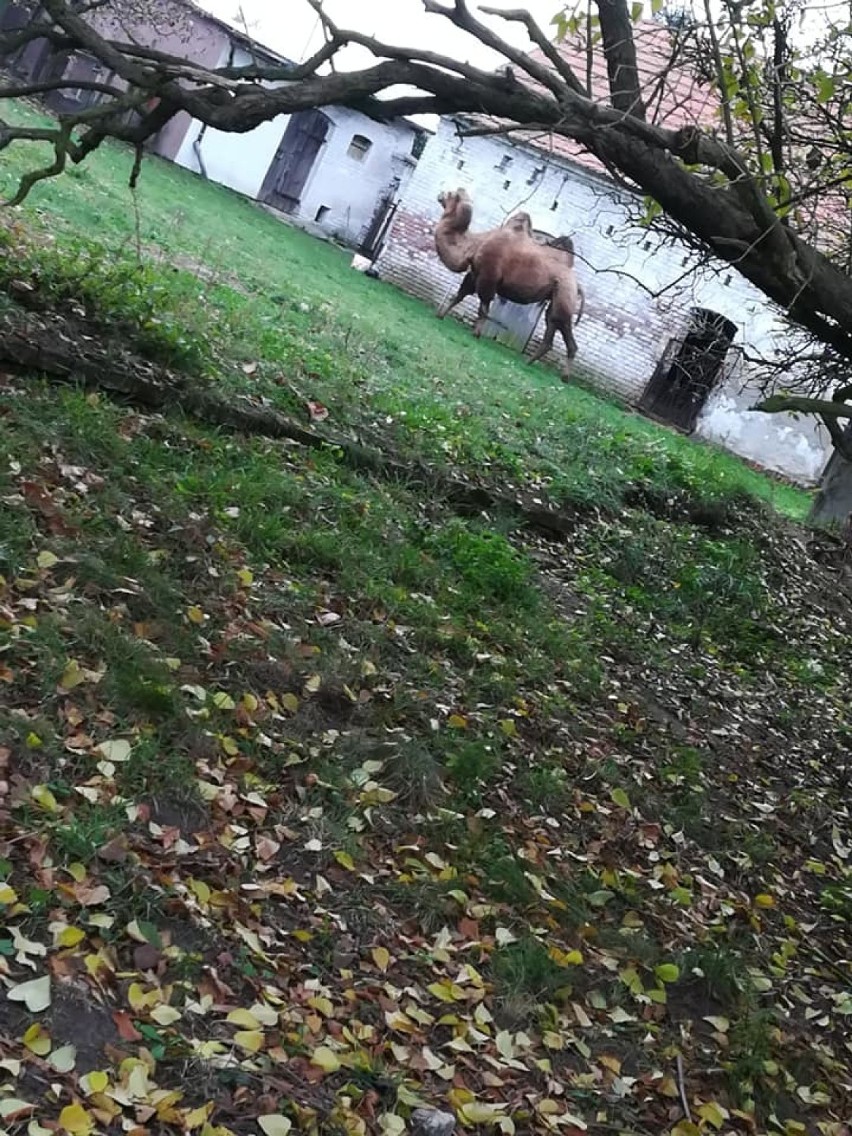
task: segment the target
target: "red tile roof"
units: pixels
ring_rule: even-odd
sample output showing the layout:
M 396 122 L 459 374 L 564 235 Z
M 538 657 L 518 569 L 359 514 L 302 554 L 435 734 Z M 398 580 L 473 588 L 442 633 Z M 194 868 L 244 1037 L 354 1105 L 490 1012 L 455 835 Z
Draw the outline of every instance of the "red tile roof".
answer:
M 638 73 L 648 121 L 674 129 L 687 125 L 699 124 L 709 127 L 718 121 L 719 98 L 711 88 L 702 86 L 681 60 L 676 38 L 668 28 L 650 21 L 641 21 L 634 28 Z M 590 96 L 604 103 L 610 103 L 607 65 L 601 41 L 593 42 L 590 60 L 586 48 L 585 33 L 579 32 L 566 38 L 559 46 L 559 51 L 584 87 L 590 82 Z M 561 135 L 520 130 L 511 132 L 513 136 L 549 153 L 566 157 L 594 170 L 605 172 L 602 164 L 578 143 Z M 546 58 L 538 49 L 530 54 L 536 62 L 548 65 Z

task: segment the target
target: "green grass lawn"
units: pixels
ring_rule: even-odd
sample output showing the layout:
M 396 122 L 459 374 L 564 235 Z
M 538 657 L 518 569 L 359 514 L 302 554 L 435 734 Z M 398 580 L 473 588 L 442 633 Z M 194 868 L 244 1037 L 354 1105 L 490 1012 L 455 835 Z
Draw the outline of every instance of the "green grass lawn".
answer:
M 29 219 L 40 219 L 58 243 L 58 270 L 73 288 L 83 242 L 98 239 L 97 273 L 123 265 L 140 241 L 162 271 L 146 282 L 151 296 L 149 319 L 188 330 L 207 344 L 207 357 L 197 363 L 243 389 L 247 376 L 233 363 L 258 364 L 250 388 L 286 408 L 293 408 L 293 390 L 330 408 L 330 424 L 377 431 L 400 447 L 477 469 L 490 478 L 536 480 L 555 497 L 619 506 L 627 492 L 646 485 L 661 495 L 682 491 L 707 500 L 744 492 L 767 501 L 789 516 L 805 516 L 809 495 L 755 471 L 731 455 L 658 426 L 576 386 L 566 388 L 550 368 L 531 368 L 499 344 L 475 341 L 467 328 L 451 321 L 439 323 L 424 304 L 350 269 L 350 254 L 289 227 L 241 197 L 157 158 L 146 163 L 136 199 L 127 187 L 132 157 L 120 146 L 107 146 L 65 177 L 37 185 L 22 212 Z M 34 148 L 20 145 L 3 155 L 0 189 L 9 193 L 21 171 L 34 161 Z M 188 261 L 205 265 L 206 283 L 169 273 L 169 266 L 186 266 Z
M 852 1108 L 848 1083 L 852 898 L 848 768 L 852 634 L 848 572 L 797 522 L 808 497 L 536 369 L 348 267 L 348 255 L 288 228 L 235 196 L 157 161 L 146 166 L 134 215 L 127 153 L 109 146 L 78 174 L 41 186 L 4 230 L 0 317 L 12 316 L 24 281 L 56 321 L 83 311 L 92 335 L 111 336 L 227 398 L 248 393 L 305 420 L 307 398 L 330 408 L 324 427 L 450 470 L 453 475 L 573 506 L 576 526 L 563 541 L 544 540 L 498 509 L 471 517 L 414 478 L 364 476 L 340 453 L 216 430 L 178 413 L 158 414 L 13 369 L 0 375 L 0 975 L 0 1125 L 17 1134 L 197 1133 L 201 1136 L 402 1136 L 418 1103 L 452 1109 L 464 1130 L 502 1133 L 841 1136 Z M 1 171 L 7 190 L 24 159 L 15 150 Z

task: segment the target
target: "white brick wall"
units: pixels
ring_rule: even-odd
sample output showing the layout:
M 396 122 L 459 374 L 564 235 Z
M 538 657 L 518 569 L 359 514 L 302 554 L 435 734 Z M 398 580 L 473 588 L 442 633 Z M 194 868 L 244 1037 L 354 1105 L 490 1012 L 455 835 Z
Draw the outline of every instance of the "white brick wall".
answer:
M 530 212 L 535 228 L 555 235 L 572 234 L 576 246 L 578 275 L 586 294 L 586 311 L 576 333 L 578 347 L 577 364 L 604 388 L 632 402 L 639 400 L 669 339 L 683 333 L 692 307 L 708 307 L 737 324 L 736 346 L 766 347 L 778 333 L 779 325 L 765 299 L 730 267 L 720 263 L 680 280 L 694 256 L 683 246 L 667 246 L 643 228 L 632 226 L 626 196 L 612 183 L 573 164 L 499 138 L 458 138 L 453 121 L 442 120 L 438 132 L 428 143 L 403 196 L 377 266 L 381 276 L 433 305 L 458 286 L 459 277 L 445 270 L 434 249 L 434 227 L 441 211 L 436 199 L 441 190 L 465 186 L 474 200 L 474 230 L 493 228 L 521 208 Z M 831 450 L 823 431 L 810 422 L 747 413 L 755 392 L 743 389 L 749 374 L 737 366 L 728 382 L 710 396 L 695 432 L 767 467 L 808 483 L 817 478 Z M 461 307 L 461 318 L 471 322 L 476 315 L 476 299 L 469 299 Z

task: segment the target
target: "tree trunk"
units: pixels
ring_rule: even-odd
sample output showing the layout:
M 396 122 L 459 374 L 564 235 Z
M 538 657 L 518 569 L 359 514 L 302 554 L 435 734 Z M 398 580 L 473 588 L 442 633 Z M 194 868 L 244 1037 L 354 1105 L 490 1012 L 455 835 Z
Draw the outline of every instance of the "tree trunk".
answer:
M 819 491 L 814 501 L 810 520 L 824 523 L 829 521 L 844 522 L 852 512 L 852 462 L 835 452 L 828 463 L 822 478 Z

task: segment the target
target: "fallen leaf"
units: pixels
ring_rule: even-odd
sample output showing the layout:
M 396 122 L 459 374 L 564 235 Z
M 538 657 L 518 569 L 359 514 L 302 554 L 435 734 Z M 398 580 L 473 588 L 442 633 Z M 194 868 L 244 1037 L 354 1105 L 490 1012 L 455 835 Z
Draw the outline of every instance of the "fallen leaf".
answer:
M 129 741 L 125 739 L 113 739 L 102 742 L 95 747 L 95 752 L 109 761 L 121 763 L 129 759 L 132 751 L 132 747 Z
M 94 1118 L 80 1103 L 76 1102 L 63 1108 L 59 1117 L 60 1126 L 73 1136 L 86 1136 L 94 1129 Z
M 266 1136 L 287 1136 L 292 1127 L 292 1121 L 281 1114 L 267 1114 L 257 1117 L 257 1123 Z
M 46 975 L 17 985 L 10 988 L 7 993 L 8 998 L 13 1001 L 23 1002 L 31 1013 L 40 1013 L 51 1005 L 51 985 L 50 976 Z
M 330 412 L 326 406 L 320 402 L 315 400 L 307 400 L 306 405 L 309 412 L 310 420 L 319 422 L 326 420 L 329 416 Z
M 340 1068 L 340 1061 L 336 1053 L 328 1047 L 320 1046 L 315 1050 L 311 1056 L 311 1063 L 317 1066 L 328 1073 L 334 1072 Z
M 76 1061 L 76 1047 L 72 1044 L 68 1044 L 58 1048 L 52 1052 L 48 1058 L 48 1062 L 57 1073 L 64 1074 L 68 1073 L 74 1068 Z

